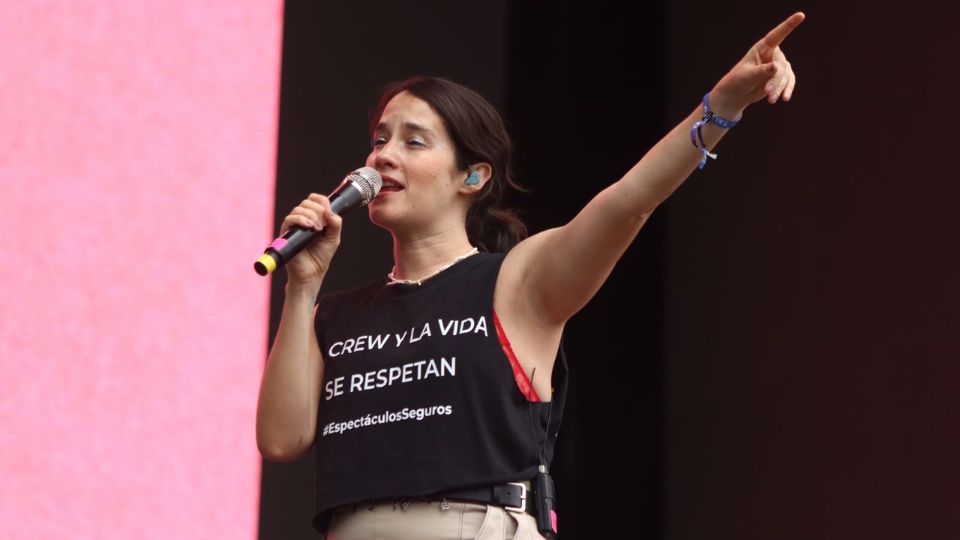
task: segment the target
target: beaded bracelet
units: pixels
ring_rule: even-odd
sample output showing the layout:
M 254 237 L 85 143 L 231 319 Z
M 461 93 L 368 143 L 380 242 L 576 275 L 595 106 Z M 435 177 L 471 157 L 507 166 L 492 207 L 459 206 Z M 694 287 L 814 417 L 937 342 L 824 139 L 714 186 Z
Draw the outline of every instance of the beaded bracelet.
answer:
M 711 109 L 709 105 L 709 92 L 703 96 L 703 101 L 704 117 L 693 125 L 690 131 L 690 139 L 695 148 L 703 153 L 698 165 L 698 169 L 703 169 L 708 158 L 717 159 L 717 154 L 708 151 L 704 142 L 702 134 L 702 127 L 708 123 L 712 123 L 722 128 L 728 129 L 734 127 L 742 117 L 742 113 L 734 120 L 726 119 L 715 114 Z

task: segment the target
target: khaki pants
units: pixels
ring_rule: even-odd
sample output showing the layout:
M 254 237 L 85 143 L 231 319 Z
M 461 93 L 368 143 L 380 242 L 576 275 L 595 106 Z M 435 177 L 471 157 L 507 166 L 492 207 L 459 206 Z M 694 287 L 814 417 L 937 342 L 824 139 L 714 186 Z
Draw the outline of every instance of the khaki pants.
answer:
M 333 512 L 326 540 L 544 540 L 537 530 L 535 518 L 527 513 L 512 512 L 498 506 L 456 501 L 447 501 L 445 511 L 439 501 L 424 501 L 411 500 L 407 502 L 381 503 L 371 507 L 361 504 L 344 506 Z

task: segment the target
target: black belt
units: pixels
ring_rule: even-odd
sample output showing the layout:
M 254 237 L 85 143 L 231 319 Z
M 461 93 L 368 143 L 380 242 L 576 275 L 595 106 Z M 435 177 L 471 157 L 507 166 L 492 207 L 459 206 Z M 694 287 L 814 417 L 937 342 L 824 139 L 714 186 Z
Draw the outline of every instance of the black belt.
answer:
M 453 500 L 500 506 L 509 511 L 530 513 L 536 517 L 536 509 L 534 504 L 533 491 L 521 482 L 508 483 L 472 488 L 448 490 L 424 496 L 404 497 L 388 497 L 368 500 L 344 505 L 338 508 L 354 507 L 354 512 L 358 506 L 368 506 L 371 510 L 378 504 L 387 503 L 402 504 L 406 501 L 418 500 L 428 502 Z
M 315 516 L 312 524 L 320 533 L 326 533 L 331 518 L 334 512 L 352 506 L 355 511 L 358 506 L 367 505 L 372 509 L 376 504 L 392 501 L 395 506 L 398 502 L 411 500 L 432 501 L 444 501 L 448 499 L 500 506 L 509 511 L 526 512 L 536 517 L 536 508 L 534 502 L 533 491 L 521 482 L 515 482 L 474 488 L 460 489 L 443 491 L 426 496 L 412 497 L 399 497 L 374 499 L 329 509 Z
M 450 490 L 434 494 L 426 497 L 430 500 L 450 499 L 502 506 L 507 510 L 518 512 L 525 512 L 535 515 L 536 511 L 532 492 L 524 483 L 516 482 L 473 488 Z

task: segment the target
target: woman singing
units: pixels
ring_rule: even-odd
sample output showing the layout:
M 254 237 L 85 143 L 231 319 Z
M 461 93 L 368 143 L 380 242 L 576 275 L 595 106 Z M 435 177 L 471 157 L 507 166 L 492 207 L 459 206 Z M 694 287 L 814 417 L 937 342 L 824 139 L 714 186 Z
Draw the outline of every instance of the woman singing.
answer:
M 381 174 L 384 187 L 368 206 L 370 220 L 392 234 L 394 266 L 385 278 L 353 290 L 320 296 L 321 285 L 340 243 L 341 222 L 323 195 L 311 194 L 284 219 L 281 233 L 292 227 L 324 229 L 324 233 L 290 261 L 281 321 L 262 380 L 257 419 L 257 443 L 266 460 L 294 460 L 313 448 L 317 462 L 317 525 L 331 539 L 541 539 L 555 529 L 555 514 L 538 524 L 538 472 L 548 471 L 562 414 L 567 372 L 560 344 L 565 322 L 593 297 L 654 210 L 699 166 L 705 164 L 713 148 L 750 104 L 765 98 L 770 104 L 791 99 L 796 78 L 779 45 L 805 18 L 797 12 L 768 33 L 713 88 L 700 104 L 619 180 L 596 195 L 569 223 L 527 237 L 524 225 L 502 205 L 505 192 L 516 187 L 510 173 L 511 144 L 498 112 L 475 92 L 447 80 L 419 76 L 389 86 L 382 95 L 371 125 L 372 148 L 365 164 Z

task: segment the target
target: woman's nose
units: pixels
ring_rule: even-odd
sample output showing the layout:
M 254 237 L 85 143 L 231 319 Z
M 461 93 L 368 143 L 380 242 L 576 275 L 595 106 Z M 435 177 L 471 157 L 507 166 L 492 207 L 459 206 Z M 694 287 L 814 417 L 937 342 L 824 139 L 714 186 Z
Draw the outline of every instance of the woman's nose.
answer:
M 398 164 L 394 150 L 394 146 L 391 141 L 384 144 L 374 150 L 373 157 L 373 166 L 378 169 L 385 168 L 395 168 Z

